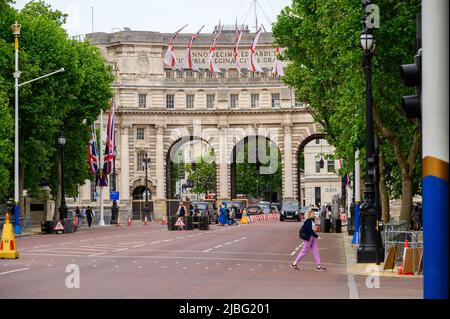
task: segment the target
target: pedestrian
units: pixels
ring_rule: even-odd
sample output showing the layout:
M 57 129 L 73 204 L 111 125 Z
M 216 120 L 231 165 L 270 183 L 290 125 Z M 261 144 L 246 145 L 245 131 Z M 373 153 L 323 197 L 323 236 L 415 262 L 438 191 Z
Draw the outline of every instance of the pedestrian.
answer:
M 90 206 L 89 205 L 86 211 L 86 216 L 88 224 L 89 229 L 90 228 L 92 223 L 93 213 L 93 212 Z
M 419 231 L 420 229 L 420 219 L 419 208 L 418 204 L 415 204 L 414 207 L 412 217 L 413 223 L 413 227 L 414 231 Z
M 229 222 L 228 220 L 228 225 L 233 225 L 233 224 L 237 226 L 237 223 L 235 219 L 235 215 L 236 207 L 233 205 L 231 208 L 230 212 L 228 214 Z
M 81 224 L 82 224 L 82 222 L 86 217 L 86 209 L 83 205 L 81 211 L 81 217 L 83 219 L 78 222 Z
M 77 206 L 75 211 L 76 219 L 77 217 L 76 227 L 78 227 L 81 221 L 81 212 L 78 206 Z
M 315 226 L 313 221 L 315 217 L 314 211 L 310 208 L 307 213 L 307 218 L 304 223 L 300 230 L 300 237 L 304 240 L 304 244 L 303 248 L 298 255 L 295 260 L 290 266 L 294 269 L 299 270 L 297 264 L 303 259 L 311 249 L 316 263 L 316 271 L 324 271 L 328 268 L 322 266 L 321 264 L 319 248 L 317 242 L 318 239 L 322 238 L 316 234 L 314 230 Z
M 219 210 L 219 225 L 222 226 L 226 224 L 227 223 L 226 218 L 227 220 L 227 211 L 225 205 L 226 204 L 222 204 Z
M 178 216 L 180 217 L 184 217 L 186 214 L 186 212 L 184 207 L 181 203 L 178 210 Z

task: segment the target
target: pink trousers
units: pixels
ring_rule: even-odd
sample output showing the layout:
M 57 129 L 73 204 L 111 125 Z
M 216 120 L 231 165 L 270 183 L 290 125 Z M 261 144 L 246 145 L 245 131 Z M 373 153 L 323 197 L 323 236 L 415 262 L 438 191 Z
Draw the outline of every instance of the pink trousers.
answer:
M 320 255 L 319 248 L 317 243 L 317 239 L 314 237 L 312 235 L 308 241 L 304 241 L 304 245 L 302 250 L 299 253 L 295 260 L 295 264 L 296 264 L 302 260 L 307 254 L 311 249 L 317 266 L 321 265 Z

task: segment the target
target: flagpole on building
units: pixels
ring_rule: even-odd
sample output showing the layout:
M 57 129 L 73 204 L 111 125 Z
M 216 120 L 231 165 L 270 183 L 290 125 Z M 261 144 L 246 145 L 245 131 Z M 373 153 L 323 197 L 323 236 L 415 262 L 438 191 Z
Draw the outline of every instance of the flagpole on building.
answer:
M 103 133 L 102 135 L 103 127 L 103 112 L 101 109 L 100 118 L 100 149 L 99 153 L 100 159 L 99 168 L 101 173 L 100 176 L 100 217 L 99 226 L 105 226 L 104 218 L 103 199 L 103 185 L 102 181 L 104 172 L 103 171 L 103 157 L 102 153 L 103 145 Z

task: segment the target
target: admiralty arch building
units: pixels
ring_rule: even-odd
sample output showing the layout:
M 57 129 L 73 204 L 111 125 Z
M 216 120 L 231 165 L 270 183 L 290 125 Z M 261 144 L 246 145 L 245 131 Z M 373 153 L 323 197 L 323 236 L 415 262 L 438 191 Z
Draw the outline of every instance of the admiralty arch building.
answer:
M 202 151 L 205 145 L 214 150 L 216 169 L 216 198 L 222 200 L 236 198 L 235 147 L 245 139 L 256 136 L 268 139 L 277 146 L 281 156 L 282 190 L 278 200 L 299 199 L 312 191 L 300 188 L 300 172 L 297 159 L 302 148 L 309 142 L 323 137 L 311 116 L 300 101 L 296 100 L 296 94 L 277 75 L 272 73 L 276 54 L 271 33 L 261 32 L 255 54 L 256 59 L 264 72 L 249 72 L 246 67 L 249 57 L 249 48 L 254 34 L 247 30 L 243 32 L 238 54 L 241 69 L 238 70 L 233 60 L 233 52 L 235 41 L 235 30 L 223 31 L 218 40 L 215 53 L 215 62 L 221 73 L 210 73 L 208 62 L 208 53 L 215 34 L 201 34 L 192 47 L 192 58 L 201 72 L 171 67 L 165 64 L 164 59 L 171 34 L 145 31 L 122 31 L 110 33 L 97 32 L 85 35 L 85 40 L 99 48 L 107 63 L 111 65 L 115 76 L 113 87 L 116 110 L 115 122 L 117 155 L 115 160 L 116 186 L 120 195 L 118 203 L 121 221 L 135 209 L 134 200 L 141 199 L 145 183 L 144 157 L 148 156 L 150 162 L 147 181 L 155 219 L 160 219 L 169 207 L 167 201 L 176 197 L 171 181 L 172 158 L 179 148 L 190 146 L 189 154 Z M 98 211 L 98 191 L 93 182 L 88 182 L 80 188 L 78 198 L 66 200 L 70 209 L 89 205 Z M 172 44 L 177 62 L 181 63 L 192 34 L 180 33 Z M 109 211 L 110 204 L 108 191 L 104 191 L 104 211 Z M 107 119 L 105 115 L 103 123 L 106 132 Z M 333 184 L 338 180 L 333 174 Z

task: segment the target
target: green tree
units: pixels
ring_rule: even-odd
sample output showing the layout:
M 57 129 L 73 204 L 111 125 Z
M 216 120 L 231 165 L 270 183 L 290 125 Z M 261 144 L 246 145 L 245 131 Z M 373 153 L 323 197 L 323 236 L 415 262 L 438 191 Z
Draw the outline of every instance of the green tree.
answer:
M 65 146 L 65 182 L 67 195 L 72 196 L 76 194 L 79 185 L 84 184 L 85 180 L 91 177 L 88 170 L 86 148 L 89 141 L 89 125 L 97 119 L 101 109 L 108 110 L 108 101 L 112 95 L 111 90 L 112 74 L 97 48 L 88 44 L 70 40 L 62 27 L 67 16 L 41 1 L 32 1 L 25 5 L 21 12 L 16 12 L 9 22 L 2 25 L 1 34 L 7 33 L 11 35 L 10 26 L 17 19 L 22 26 L 20 38 L 20 60 L 21 82 L 33 79 L 63 67 L 65 72 L 20 87 L 19 97 L 20 193 L 25 188 L 31 196 L 39 196 L 40 185 L 49 185 L 56 200 L 59 201 L 59 147 L 57 140 L 61 127 L 65 130 L 67 142 Z M 6 62 L 7 68 L 0 71 L 0 75 L 12 74 L 14 69 L 14 58 Z M 7 92 L 13 110 L 13 91 L 11 85 Z M 9 49 L 13 52 L 12 44 Z M 12 35 L 7 41 L 12 39 Z
M 365 85 L 362 67 L 363 54 L 360 46 L 361 22 L 363 10 L 360 4 L 347 0 L 318 1 L 314 0 L 293 0 L 292 5 L 283 10 L 273 28 L 273 33 L 278 46 L 286 47 L 284 58 L 290 62 L 286 70 L 285 82 L 296 89 L 316 121 L 320 123 L 327 138 L 336 148 L 336 156 L 353 164 L 353 155 L 356 148 L 361 149 L 361 163 L 364 163 L 365 109 Z M 381 28 L 373 30 L 377 45 L 373 59 L 372 78 L 373 101 L 376 132 L 379 138 L 380 148 L 384 155 L 386 183 L 396 188 L 401 183 L 402 206 L 400 219 L 409 219 L 414 188 L 413 181 L 417 173 L 417 160 L 420 143 L 419 127 L 416 122 L 406 119 L 402 113 L 400 105 L 400 97 L 412 91 L 401 87 L 399 72 L 399 64 L 411 61 L 417 50 L 415 42 L 415 16 L 420 10 L 420 0 L 399 1 L 394 4 L 388 0 L 377 1 L 381 15 Z M 388 169 L 400 172 L 392 175 Z
M 216 187 L 216 164 L 213 159 L 215 158 L 215 154 L 213 149 L 211 149 L 206 159 L 202 156 L 196 159 L 194 164 L 189 163 L 185 164 L 185 170 L 188 176 L 188 180 L 194 183 L 193 193 L 207 195 L 205 194 L 215 193 Z

